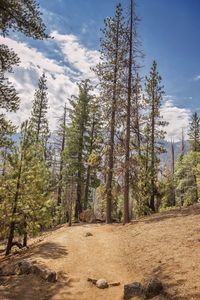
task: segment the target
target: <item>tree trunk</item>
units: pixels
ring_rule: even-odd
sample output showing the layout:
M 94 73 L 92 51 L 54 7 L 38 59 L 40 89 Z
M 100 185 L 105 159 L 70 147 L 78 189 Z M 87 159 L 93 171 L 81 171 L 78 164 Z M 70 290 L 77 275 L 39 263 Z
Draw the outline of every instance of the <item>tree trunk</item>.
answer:
M 89 165 L 88 164 L 87 172 L 86 181 L 85 190 L 84 205 L 84 210 L 86 210 L 88 206 L 88 201 L 89 191 L 90 175 L 90 171 L 91 169 Z
M 113 178 L 114 158 L 114 147 L 115 127 L 116 107 L 117 102 L 116 97 L 117 80 L 118 70 L 118 61 L 119 41 L 119 23 L 118 21 L 117 28 L 116 36 L 115 53 L 115 61 L 114 74 L 113 85 L 112 102 L 112 106 L 111 110 L 112 110 L 111 114 L 110 135 L 109 145 L 108 162 L 108 171 L 106 187 L 106 222 L 107 224 L 112 223 L 112 184 Z
M 24 230 L 23 243 L 23 247 L 27 247 L 27 240 L 28 236 L 27 231 L 27 223 L 25 219 L 24 224 Z
M 9 254 L 11 250 L 14 237 L 15 226 L 15 222 L 14 218 L 17 211 L 17 207 L 19 194 L 20 184 L 21 177 L 22 165 L 22 159 L 21 157 L 19 171 L 17 180 L 16 193 L 15 193 L 13 209 L 11 219 L 12 217 L 10 225 L 9 230 L 8 240 L 6 250 L 6 255 L 8 255 Z
M 84 208 L 86 211 L 88 204 L 88 198 L 89 192 L 90 176 L 91 168 L 89 164 L 87 170 L 86 182 L 85 189 L 84 204 Z M 93 119 L 91 131 L 91 139 L 90 144 L 89 155 L 93 154 L 92 153 L 93 147 L 94 132 L 95 126 L 95 121 L 93 116 Z
M 60 156 L 60 162 L 59 179 L 58 191 L 57 200 L 57 204 L 58 206 L 61 205 L 62 199 L 62 185 L 63 173 L 62 175 L 63 169 L 63 163 L 62 154 L 65 149 L 65 135 L 66 119 L 66 103 L 64 109 L 63 121 L 63 125 L 62 142 Z
M 151 120 L 151 191 L 150 204 L 150 208 L 154 213 L 155 211 L 155 96 L 153 91 L 152 99 L 152 103 Z
M 129 210 L 129 190 L 130 170 L 130 116 L 131 105 L 132 85 L 132 65 L 133 61 L 132 57 L 133 45 L 133 0 L 131 0 L 131 12 L 130 25 L 129 50 L 129 58 L 128 73 L 129 71 L 128 78 L 128 90 L 127 107 L 126 128 L 125 149 L 125 165 L 124 186 L 124 224 L 129 222 L 130 221 Z
M 171 144 L 172 158 L 172 176 L 173 184 L 172 199 L 172 205 L 175 206 L 176 204 L 176 197 L 175 192 L 174 181 L 175 165 L 175 160 L 174 147 L 174 143 L 172 140 Z

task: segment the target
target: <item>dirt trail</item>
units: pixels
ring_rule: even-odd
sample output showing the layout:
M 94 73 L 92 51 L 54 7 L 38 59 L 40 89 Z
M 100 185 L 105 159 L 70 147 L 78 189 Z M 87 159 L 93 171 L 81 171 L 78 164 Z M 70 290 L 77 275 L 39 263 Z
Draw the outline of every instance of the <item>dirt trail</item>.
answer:
M 164 283 L 165 289 L 172 299 L 200 300 L 200 206 L 193 208 L 152 216 L 125 226 L 121 225 L 82 225 L 70 227 L 65 226 L 48 233 L 40 242 L 35 244 L 25 253 L 11 257 L 10 261 L 25 258 L 29 258 L 46 267 L 59 273 L 58 282 L 54 284 L 48 283 L 32 275 L 10 276 L 0 287 L 0 299 L 25 300 L 43 300 L 47 299 L 56 300 L 117 300 L 122 299 L 124 283 L 139 281 L 156 274 Z M 87 281 L 87 277 L 98 278 L 104 278 L 111 282 L 120 281 L 122 285 L 104 290 L 98 289 Z M 92 236 L 85 236 L 88 231 Z

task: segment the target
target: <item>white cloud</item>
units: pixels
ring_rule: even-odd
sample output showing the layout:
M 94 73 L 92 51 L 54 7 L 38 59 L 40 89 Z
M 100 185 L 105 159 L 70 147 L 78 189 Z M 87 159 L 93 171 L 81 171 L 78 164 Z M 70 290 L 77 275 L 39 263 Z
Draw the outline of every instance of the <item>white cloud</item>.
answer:
M 71 66 L 75 67 L 78 72 L 84 77 L 91 78 L 89 79 L 94 79 L 95 75 L 91 69 L 91 67 L 93 67 L 98 63 L 99 57 L 99 52 L 95 50 L 89 50 L 79 43 L 79 42 L 78 38 L 74 35 L 70 34 L 71 35 L 64 35 L 60 34 L 56 31 L 54 31 L 51 35 L 55 38 L 54 39 L 59 45 L 63 54 L 65 57 L 66 62 L 68 62 Z
M 77 93 L 77 87 L 76 83 L 82 79 L 89 78 L 95 81 L 95 74 L 91 70 L 97 63 L 99 59 L 99 52 L 85 47 L 81 44 L 76 36 L 72 35 L 63 35 L 55 31 L 50 35 L 55 36 L 53 40 L 48 42 L 48 49 L 53 56 L 49 55 L 51 57 L 58 57 L 58 60 L 48 58 L 45 54 L 35 48 L 31 48 L 25 43 L 19 43 L 12 39 L 0 37 L 0 42 L 6 44 L 18 54 L 21 60 L 21 64 L 15 68 L 14 73 L 9 74 L 9 78 L 13 83 L 21 98 L 21 106 L 17 114 L 9 114 L 10 119 L 17 125 L 30 116 L 31 107 L 35 89 L 37 88 L 37 80 L 44 70 L 47 76 L 48 84 L 49 112 L 48 117 L 51 131 L 56 128 L 57 119 L 62 113 L 62 108 L 70 96 Z M 189 118 L 191 113 L 189 109 L 176 107 L 173 102 L 174 96 L 167 95 L 162 109 L 162 114 L 164 118 L 169 124 L 166 129 L 167 133 L 167 140 L 170 140 L 173 136 L 175 141 L 180 140 L 182 128 L 187 132 Z
M 18 42 L 10 38 L 6 38 L 0 37 L 0 43 L 4 43 L 14 50 L 19 56 L 21 61 L 20 65 L 14 68 L 14 73 L 9 74 L 8 77 L 13 83 L 20 96 L 21 100 L 20 108 L 17 113 L 9 113 L 9 118 L 13 120 L 14 124 L 18 125 L 23 121 L 30 116 L 30 114 L 34 92 L 37 87 L 37 82 L 43 71 L 46 73 L 48 86 L 49 111 L 48 116 L 51 131 L 56 128 L 57 119 L 62 113 L 62 108 L 72 94 L 76 94 L 78 90 L 76 83 L 81 80 L 87 78 L 94 79 L 95 76 L 91 69 L 97 62 L 99 57 L 99 52 L 88 49 L 80 44 L 77 37 L 73 35 L 62 35 L 57 32 L 53 32 L 50 36 L 54 36 L 55 40 L 48 41 L 49 51 L 52 51 L 62 57 L 61 61 L 49 58 L 43 53 L 35 48 L 30 48 L 26 43 Z M 57 47 L 55 50 L 55 42 Z
M 188 126 L 191 113 L 192 112 L 188 109 L 184 108 L 180 108 L 174 105 L 173 101 L 171 99 L 165 101 L 161 109 L 161 113 L 163 116 L 164 120 L 168 122 L 169 123 L 167 127 L 166 128 L 167 135 L 166 136 L 166 140 L 170 141 L 172 137 L 173 138 L 175 142 L 180 141 L 181 139 L 182 130 L 184 130 L 186 136 L 187 136 Z
M 198 75 L 193 79 L 196 81 L 200 80 L 200 75 Z

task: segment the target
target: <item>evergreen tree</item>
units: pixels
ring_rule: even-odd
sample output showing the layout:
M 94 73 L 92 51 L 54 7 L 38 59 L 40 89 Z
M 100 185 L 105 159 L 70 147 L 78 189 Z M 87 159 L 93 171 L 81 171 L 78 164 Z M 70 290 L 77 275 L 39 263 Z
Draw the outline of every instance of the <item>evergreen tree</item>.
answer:
M 190 150 L 195 151 L 195 152 L 200 151 L 200 119 L 197 113 L 195 112 L 192 116 L 190 125 L 189 134 Z
M 48 149 L 47 148 L 47 144 L 49 136 L 49 130 L 47 116 L 48 103 L 47 86 L 47 80 L 45 74 L 43 73 L 38 82 L 38 88 L 35 93 L 32 110 L 31 113 L 30 125 L 32 129 L 36 136 L 36 139 L 42 143 L 44 147 L 44 150 L 45 158 L 47 158 L 47 153 Z
M 125 161 L 124 184 L 124 223 L 130 222 L 129 207 L 130 181 L 131 170 L 130 169 L 131 144 L 132 135 L 131 130 L 133 118 L 134 116 L 135 121 L 137 136 L 137 143 L 140 143 L 139 138 L 139 126 L 137 101 L 138 99 L 138 95 L 135 95 L 135 100 L 133 95 L 137 93 L 136 88 L 138 88 L 138 77 L 134 81 L 134 77 L 136 77 L 137 68 L 136 57 L 138 56 L 137 41 L 137 25 L 138 19 L 136 15 L 135 2 L 134 0 L 130 0 L 130 17 L 128 18 L 127 33 L 127 97 L 125 111 Z M 135 110 L 132 115 L 132 106 L 135 106 Z M 135 81 L 136 86 L 132 83 Z M 132 103 L 134 99 L 136 103 Z
M 14 132 L 15 132 L 15 128 L 10 121 L 6 120 L 5 115 L 6 114 L 2 112 L 15 112 L 19 107 L 19 102 L 20 100 L 17 94 L 15 89 L 12 85 L 8 80 L 5 75 L 8 72 L 12 72 L 13 68 L 13 66 L 18 64 L 19 63 L 19 59 L 16 54 L 5 45 L 0 45 L 0 107 L 1 111 L 0 116 L 0 148 L 7 147 L 11 144 L 11 138 Z
M 102 126 L 103 126 L 101 118 L 100 104 L 98 102 L 98 98 L 94 97 L 90 103 L 89 110 L 89 115 L 88 130 L 88 135 L 86 138 L 86 175 L 85 186 L 84 205 L 84 209 L 87 209 L 91 199 L 92 190 L 97 188 L 99 186 L 100 182 L 98 178 L 97 173 L 99 171 L 101 158 L 102 142 L 103 137 L 102 136 Z
M 49 37 L 45 32 L 46 28 L 42 20 L 41 15 L 38 4 L 33 0 L 22 1 L 4 0 L 0 0 L 0 30 L 4 36 L 9 34 L 9 30 L 18 31 L 23 33 L 26 35 L 35 39 L 43 39 Z M 0 108 L 2 111 L 0 114 L 0 148 L 5 146 L 9 142 L 11 141 L 10 136 L 15 132 L 15 128 L 10 121 L 6 120 L 5 116 L 5 112 L 9 112 L 16 111 L 19 107 L 19 98 L 14 87 L 8 80 L 5 74 L 12 71 L 13 66 L 19 63 L 19 59 L 17 55 L 10 49 L 5 45 L 1 44 L 0 47 Z
M 33 233 L 39 230 L 44 225 L 50 222 L 49 208 L 50 204 L 48 200 L 48 185 L 49 175 L 43 156 L 43 150 L 41 144 L 37 142 L 37 139 L 32 131 L 28 126 L 28 122 L 25 122 L 22 127 L 21 136 L 21 141 L 17 152 L 10 156 L 9 159 L 8 174 L 1 178 L 2 182 L 1 189 L 2 200 L 0 212 L 2 216 L 9 216 L 5 223 L 6 223 L 8 230 L 8 241 L 6 250 L 6 254 L 9 254 L 11 250 L 15 236 L 23 236 L 23 246 L 27 246 L 27 237 L 28 233 Z
M 178 161 L 176 165 L 175 177 L 176 183 L 176 194 L 177 202 L 181 205 L 186 205 L 184 206 L 190 205 L 198 201 L 199 189 L 200 167 L 200 152 L 191 151 L 186 154 L 187 155 L 181 156 L 180 156 Z
M 39 9 L 39 5 L 37 4 L 35 0 L 18 1 L 8 0 L 1 0 L 0 5 L 0 29 L 4 35 L 8 34 L 10 29 L 14 31 L 19 31 L 30 37 L 37 39 L 43 39 L 49 37 L 45 32 L 46 28 L 43 22 L 41 17 L 41 13 Z
M 69 110 L 69 116 L 70 122 L 69 126 L 66 131 L 66 145 L 64 153 L 65 165 L 65 177 L 68 182 L 73 176 L 73 182 L 76 182 L 76 189 L 75 212 L 75 221 L 78 221 L 80 212 L 81 214 L 83 207 L 82 199 L 83 201 L 83 187 L 85 175 L 85 163 L 84 165 L 86 154 L 86 140 L 88 135 L 87 131 L 89 112 L 89 105 L 93 97 L 90 93 L 92 89 L 89 80 L 82 81 L 78 86 L 79 88 L 79 96 L 73 96 L 70 100 L 71 107 Z
M 106 184 L 106 219 L 107 223 L 112 223 L 112 191 L 114 176 L 115 137 L 118 125 L 116 119 L 120 111 L 120 98 L 122 98 L 122 87 L 123 85 L 122 80 L 125 64 L 126 47 L 125 40 L 125 23 L 121 4 L 118 4 L 116 8 L 115 16 L 106 19 L 104 29 L 102 30 L 103 36 L 101 43 L 101 53 L 100 62 L 96 69 L 97 74 L 100 82 L 100 89 L 102 102 L 106 123 L 107 133 L 106 135 L 109 140 L 104 143 L 108 144 L 107 167 Z
M 150 173 L 150 198 L 149 205 L 151 210 L 155 212 L 155 197 L 158 192 L 156 185 L 156 182 L 159 170 L 159 155 L 165 151 L 162 142 L 165 136 L 165 131 L 162 130 L 162 127 L 166 126 L 167 124 L 162 118 L 160 111 L 162 98 L 163 94 L 163 87 L 159 84 L 161 84 L 161 78 L 157 70 L 157 64 L 154 60 L 149 77 L 146 77 L 145 90 L 146 93 L 145 100 L 147 111 L 147 118 L 145 127 L 146 153 L 146 171 Z

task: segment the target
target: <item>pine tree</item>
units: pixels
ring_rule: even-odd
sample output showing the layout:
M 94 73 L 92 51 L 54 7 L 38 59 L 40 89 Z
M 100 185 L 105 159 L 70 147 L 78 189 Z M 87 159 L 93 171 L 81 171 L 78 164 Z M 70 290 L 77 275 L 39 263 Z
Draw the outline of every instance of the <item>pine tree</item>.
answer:
M 138 96 L 137 92 L 139 82 L 138 81 L 139 78 L 137 74 L 137 66 L 136 57 L 138 56 L 137 41 L 137 25 L 138 19 L 136 15 L 135 0 L 130 0 L 130 18 L 128 19 L 127 32 L 127 97 L 125 111 L 125 157 L 124 187 L 124 223 L 130 222 L 129 207 L 130 181 L 130 177 L 131 173 L 130 166 L 131 146 L 132 134 L 131 130 L 133 121 L 137 127 L 135 128 L 137 136 L 137 143 L 139 147 L 140 141 L 139 125 L 138 104 Z M 135 80 L 135 86 L 133 85 Z M 133 107 L 135 109 L 133 112 Z
M 9 30 L 18 31 L 23 33 L 26 35 L 35 39 L 43 39 L 49 37 L 45 32 L 46 28 L 43 22 L 41 17 L 41 13 L 38 6 L 35 1 L 31 0 L 23 1 L 1 0 L 0 5 L 0 29 L 4 36 L 9 34 Z M 20 100 L 14 87 L 8 80 L 5 74 L 12 71 L 13 66 L 19 64 L 19 59 L 17 55 L 10 49 L 5 45 L 1 44 L 0 47 L 0 108 L 3 112 L 0 113 L 0 148 L 4 146 L 11 141 L 11 137 L 15 131 L 15 127 L 12 125 L 11 121 L 6 120 L 4 112 L 15 112 L 19 107 L 19 102 Z
M 10 29 L 14 31 L 19 31 L 23 33 L 27 36 L 32 37 L 36 39 L 43 39 L 49 37 L 45 32 L 46 28 L 43 22 L 41 17 L 41 13 L 39 9 L 39 5 L 33 0 L 20 1 L 6 0 L 1 0 L 0 5 L 0 29 L 4 35 L 8 35 Z
M 101 158 L 102 142 L 103 137 L 102 136 L 102 129 L 103 123 L 101 118 L 100 103 L 98 103 L 98 98 L 94 97 L 90 103 L 89 108 L 89 112 L 88 133 L 88 137 L 86 137 L 86 153 L 87 151 L 86 160 L 86 175 L 85 186 L 84 205 L 84 209 L 87 209 L 91 198 L 92 189 L 97 188 L 100 182 L 97 176 L 97 171 L 99 170 Z
M 199 189 L 200 167 L 200 152 L 190 151 L 188 153 L 183 156 L 180 156 L 178 161 L 177 161 L 175 174 L 176 186 L 176 195 L 177 201 L 180 205 L 184 205 L 187 206 L 192 204 L 198 201 Z
M 200 151 L 200 119 L 197 113 L 195 112 L 192 116 L 190 125 L 189 134 L 190 150 L 195 151 L 195 152 Z
M 155 212 L 155 197 L 157 193 L 156 182 L 157 177 L 159 169 L 158 170 L 159 162 L 159 155 L 165 151 L 162 142 L 164 140 L 165 132 L 160 128 L 167 125 L 167 123 L 163 121 L 160 111 L 162 98 L 163 94 L 163 87 L 159 84 L 161 84 L 161 78 L 157 70 L 157 64 L 154 60 L 149 77 L 146 77 L 145 90 L 146 94 L 145 98 L 145 102 L 147 106 L 147 122 L 145 127 L 146 151 L 146 168 L 147 172 L 150 172 L 150 182 L 151 180 L 150 189 L 150 200 L 149 205 L 151 210 Z
M 47 153 L 48 151 L 47 144 L 49 136 L 49 130 L 47 116 L 48 103 L 47 86 L 47 80 L 45 74 L 43 73 L 38 82 L 38 88 L 35 93 L 34 97 L 32 110 L 31 112 L 30 125 L 32 129 L 36 136 L 36 139 L 41 142 L 44 148 L 44 153 L 46 159 L 47 157 Z
M 17 94 L 15 89 L 12 85 L 8 80 L 5 75 L 8 72 L 12 72 L 13 68 L 13 66 L 18 64 L 19 63 L 19 59 L 17 55 L 5 45 L 0 45 L 0 108 L 2 112 L 15 112 L 19 108 L 19 104 L 20 100 Z M 15 132 L 15 128 L 10 121 L 6 120 L 5 115 L 5 113 L 0 113 L 0 148 L 7 147 L 11 144 L 11 138 L 14 132 Z
M 17 234 L 24 237 L 22 246 L 26 246 L 28 233 L 33 233 L 39 230 L 41 226 L 50 222 L 49 208 L 50 204 L 48 200 L 48 185 L 49 175 L 43 156 L 43 150 L 41 144 L 37 142 L 34 134 L 28 126 L 27 120 L 22 126 L 21 137 L 21 141 L 18 150 L 12 155 L 9 158 L 8 174 L 2 178 L 1 193 L 3 200 L 0 210 L 4 217 L 8 213 L 8 218 L 5 223 L 8 225 L 8 239 L 6 251 L 6 256 L 10 253 L 16 233 Z
M 116 8 L 115 16 L 106 19 L 104 29 L 102 30 L 103 36 L 101 43 L 101 57 L 100 62 L 96 69 L 97 74 L 100 82 L 100 88 L 102 103 L 104 111 L 105 119 L 107 122 L 106 126 L 107 130 L 108 141 L 105 143 L 109 146 L 107 161 L 106 192 L 107 205 L 106 206 L 106 223 L 112 223 L 112 191 L 114 176 L 114 167 L 115 137 L 117 126 L 116 118 L 120 110 L 120 101 L 122 90 L 122 77 L 125 64 L 125 23 L 121 4 L 118 4 Z
M 69 126 L 66 131 L 66 145 L 64 153 L 65 165 L 65 177 L 68 182 L 73 176 L 73 182 L 76 182 L 76 189 L 75 212 L 75 221 L 78 221 L 80 212 L 81 214 L 83 207 L 82 199 L 83 188 L 85 177 L 86 146 L 86 140 L 88 135 L 87 131 L 89 112 L 89 105 L 93 97 L 90 93 L 91 93 L 92 87 L 89 80 L 85 80 L 78 84 L 79 90 L 79 96 L 73 96 L 70 100 L 71 107 L 69 110 L 69 116 L 70 122 Z

